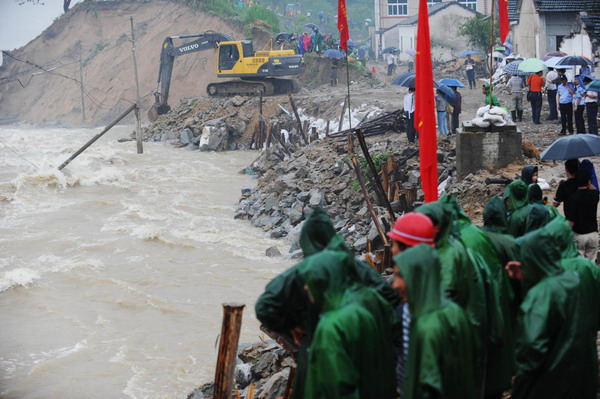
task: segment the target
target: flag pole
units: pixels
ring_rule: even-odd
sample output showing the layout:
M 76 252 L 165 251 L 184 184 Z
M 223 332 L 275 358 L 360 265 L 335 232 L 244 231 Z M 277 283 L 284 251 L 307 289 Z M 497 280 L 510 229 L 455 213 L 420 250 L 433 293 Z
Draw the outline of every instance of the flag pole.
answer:
M 492 95 L 493 93 L 493 64 L 494 42 L 494 17 L 495 1 L 493 0 L 491 3 L 490 31 L 490 69 L 489 92 L 489 101 L 490 109 L 493 105 Z
M 350 87 L 349 66 L 348 55 L 348 51 L 346 48 L 345 52 L 345 56 L 347 75 L 347 97 L 348 112 L 349 116 L 348 117 L 349 125 L 349 129 L 352 129 L 351 115 L 350 98 Z

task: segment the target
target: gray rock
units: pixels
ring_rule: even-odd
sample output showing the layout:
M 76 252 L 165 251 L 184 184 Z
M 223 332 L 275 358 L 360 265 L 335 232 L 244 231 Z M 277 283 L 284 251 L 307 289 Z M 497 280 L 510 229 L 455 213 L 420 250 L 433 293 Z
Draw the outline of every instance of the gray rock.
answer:
M 263 378 L 267 376 L 274 370 L 276 361 L 277 361 L 277 356 L 272 352 L 266 352 L 260 356 L 257 363 L 254 368 L 254 374 L 258 377 Z
M 363 206 L 357 213 L 356 211 L 356 216 L 361 217 L 361 218 L 365 216 L 368 212 L 369 214 L 368 208 L 367 206 Z
M 243 105 L 245 103 L 246 99 L 240 96 L 234 96 L 231 100 L 232 104 L 237 107 L 239 107 Z
M 228 148 L 228 134 L 227 130 L 224 126 L 218 127 L 205 124 L 202 130 L 201 140 L 200 138 L 199 147 L 201 151 L 220 151 L 224 150 Z
M 247 197 L 251 195 L 256 191 L 254 188 L 246 186 L 245 186 L 241 188 L 241 192 L 242 196 Z
M 301 259 L 303 256 L 303 251 L 300 249 L 296 250 L 291 253 L 291 259 Z
M 267 248 L 265 254 L 268 257 L 277 257 L 281 256 L 281 254 L 278 248 L 274 246 Z
M 252 364 L 246 364 L 242 363 L 235 366 L 234 373 L 235 381 L 242 389 L 249 385 L 252 380 Z
M 290 370 L 289 368 L 286 368 L 281 371 L 269 377 L 258 393 L 258 399 L 276 399 L 282 396 L 286 388 Z
M 303 214 L 294 208 L 292 208 L 284 210 L 284 214 L 288 216 L 291 223 L 295 225 L 296 224 L 303 220 Z
M 180 132 L 180 142 L 185 145 L 190 144 L 193 140 L 194 137 L 193 134 L 192 130 L 188 128 L 187 128 Z
M 299 201 L 303 202 L 303 203 L 307 201 L 310 196 L 310 193 L 307 191 L 303 191 L 299 193 L 298 193 L 296 197 Z
M 356 251 L 362 251 L 366 249 L 367 245 L 367 238 L 363 236 L 356 241 L 354 242 L 353 247 Z
M 310 192 L 310 196 L 309 205 L 313 207 L 315 207 L 322 206 L 325 201 L 324 194 L 320 191 L 316 189 L 312 189 Z
M 303 209 L 304 218 L 306 219 L 313 213 L 314 209 L 313 207 L 309 206 L 305 206 Z

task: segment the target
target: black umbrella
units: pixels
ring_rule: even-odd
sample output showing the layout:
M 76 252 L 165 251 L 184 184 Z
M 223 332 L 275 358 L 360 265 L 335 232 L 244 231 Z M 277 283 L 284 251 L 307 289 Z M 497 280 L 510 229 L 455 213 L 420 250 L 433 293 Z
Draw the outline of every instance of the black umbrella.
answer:
M 307 23 L 303 26 L 313 29 L 320 30 L 319 26 L 313 23 Z
M 285 32 L 281 32 L 275 36 L 275 42 L 282 42 L 288 40 L 290 40 L 294 35 L 290 33 Z
M 561 59 L 556 63 L 556 67 L 560 69 L 561 66 L 589 66 L 593 65 L 592 61 L 585 57 L 579 56 L 566 56 Z
M 392 53 L 397 51 L 399 50 L 395 47 L 391 46 L 389 47 L 388 47 L 384 49 L 383 49 L 382 53 Z
M 549 146 L 541 155 L 541 160 L 566 160 L 600 155 L 600 136 L 589 134 L 575 134 L 564 137 L 558 139 Z

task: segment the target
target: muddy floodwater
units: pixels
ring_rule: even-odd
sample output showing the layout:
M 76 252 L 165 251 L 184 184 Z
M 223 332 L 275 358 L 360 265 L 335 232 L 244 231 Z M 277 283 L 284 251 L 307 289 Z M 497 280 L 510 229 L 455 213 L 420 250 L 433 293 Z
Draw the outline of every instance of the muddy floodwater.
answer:
M 116 142 L 133 131 L 131 127 L 116 127 L 60 172 L 57 167 L 101 129 L 29 129 L 0 127 L 0 398 L 183 398 L 201 383 L 212 380 L 216 357 L 216 339 L 220 329 L 223 302 L 241 302 L 246 304 L 241 342 L 258 341 L 260 332 L 252 307 L 265 285 L 275 275 L 291 265 L 289 260 L 265 257 L 265 248 L 275 245 L 285 254 L 285 243 L 271 239 L 246 221 L 233 220 L 233 206 L 239 199 L 241 187 L 255 185 L 253 178 L 237 173 L 255 159 L 257 152 L 204 153 L 176 148 L 164 143 L 144 143 L 144 155 L 137 155 L 135 142 Z

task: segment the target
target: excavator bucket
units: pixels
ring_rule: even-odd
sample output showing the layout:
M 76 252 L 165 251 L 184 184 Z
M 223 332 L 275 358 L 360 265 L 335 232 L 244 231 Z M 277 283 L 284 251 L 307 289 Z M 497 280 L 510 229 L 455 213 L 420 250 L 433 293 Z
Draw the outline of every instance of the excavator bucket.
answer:
M 157 92 L 154 93 L 155 98 L 155 102 L 152 106 L 148 111 L 148 118 L 150 122 L 153 122 L 159 117 L 157 116 L 162 115 L 168 113 L 171 109 L 170 105 L 165 104 L 161 104 L 160 98 L 160 94 Z

